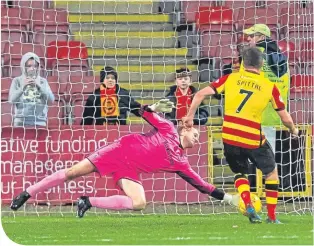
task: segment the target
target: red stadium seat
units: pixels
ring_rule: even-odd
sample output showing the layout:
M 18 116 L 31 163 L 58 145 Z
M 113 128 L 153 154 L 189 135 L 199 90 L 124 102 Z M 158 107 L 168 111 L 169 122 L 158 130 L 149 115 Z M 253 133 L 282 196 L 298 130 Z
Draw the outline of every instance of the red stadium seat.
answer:
M 299 56 L 297 51 L 296 50 L 295 44 L 292 42 L 287 41 L 283 40 L 279 40 L 281 41 L 278 41 L 278 46 L 282 53 L 286 55 L 288 58 L 289 62 L 295 63 L 296 62 L 299 60 Z
M 216 50 L 215 59 L 215 69 L 219 69 L 222 70 L 222 67 L 227 64 L 229 64 L 231 63 L 233 59 L 237 59 L 238 57 L 238 52 L 235 45 L 226 45 L 222 47 L 218 46 Z
M 232 58 L 234 58 L 238 57 L 238 52 L 235 45 L 225 45 L 227 46 L 219 47 L 216 50 L 216 52 L 215 57 L 219 57 L 223 62 L 223 64 L 227 64 L 232 62 Z
M 280 40 L 279 42 L 278 40 L 278 46 L 279 48 L 288 58 L 289 65 L 290 75 L 292 75 L 300 73 L 300 69 L 301 69 L 299 61 L 300 59 L 300 53 L 296 48 L 295 44 L 292 42 L 284 40 Z
M 52 91 L 54 95 L 63 95 L 63 98 L 67 93 L 67 83 L 60 78 L 56 76 L 49 76 L 48 75 L 47 80 Z
M 235 21 L 237 19 L 238 13 L 240 9 L 244 9 L 249 8 L 256 7 L 257 1 L 224 1 L 224 6 L 229 8 L 233 10 L 233 15 Z
M 1 101 L 1 127 L 11 127 L 13 124 L 13 120 L 12 122 L 14 112 L 13 107 L 13 105 L 7 101 Z
M 286 1 L 271 1 L 267 0 L 269 1 L 265 1 L 265 3 L 264 7 L 270 8 L 274 10 L 277 15 L 280 16 L 281 10 L 288 7 L 289 5 L 290 4 Z
M 300 124 L 309 123 L 313 123 L 314 118 L 314 75 L 309 75 L 299 74 L 291 76 L 290 97 L 290 112 L 292 117 L 295 122 Z
M 3 59 L 4 53 L 4 49 L 8 42 L 9 43 L 8 41 L 2 41 L 1 39 L 1 56 Z
M 70 82 L 72 85 L 77 84 L 82 84 L 87 85 L 94 84 L 99 87 L 100 83 L 100 77 L 98 76 L 81 76 L 83 77 L 77 76 L 71 76 L 70 81 Z
M 196 23 L 198 30 L 202 33 L 200 34 L 201 38 L 201 55 L 204 57 L 211 57 L 215 56 L 217 46 L 221 46 L 228 45 L 234 42 L 236 37 L 233 33 L 233 23 L 232 10 L 228 8 L 224 7 L 200 7 L 198 12 L 196 14 Z
M 9 92 L 12 82 L 12 78 L 11 78 L 5 77 L 7 78 L 1 78 L 1 100 L 8 100 L 7 95 L 8 97 Z M 5 95 L 7 96 L 4 96 Z
M 32 9 L 44 9 L 48 8 L 48 1 L 46 0 L 32 0 L 28 1 L 20 0 L 14 0 L 13 2 L 13 6 L 16 7 L 28 7 Z
M 306 92 L 314 92 L 314 75 L 310 75 L 299 74 L 291 76 L 290 89 L 290 93 L 294 95 L 293 93 L 301 93 L 305 96 L 307 95 Z M 294 96 L 293 98 L 295 98 Z
M 313 9 L 308 8 L 292 7 L 293 8 L 288 8 L 282 9 L 282 11 L 280 15 L 280 19 L 281 31 L 284 37 L 287 37 L 289 34 L 289 39 L 297 39 L 294 41 L 297 45 L 301 45 L 296 41 L 299 40 L 301 36 L 303 41 L 304 40 L 312 40 L 312 38 L 314 34 L 314 18 Z
M 54 41 L 50 43 L 49 44 L 47 48 L 48 67 L 51 67 L 53 62 L 57 59 L 77 59 L 86 60 L 88 57 L 88 53 L 85 44 L 79 41 Z
M 252 26 L 255 24 L 259 24 L 261 23 L 265 24 L 270 28 L 272 36 L 272 39 L 276 40 L 279 36 L 279 27 L 278 25 L 280 17 L 272 8 L 252 8 L 242 9 L 242 7 L 239 11 L 237 19 L 238 24 L 237 29 L 237 30 L 240 34 L 243 30 Z
M 23 9 L 23 11 L 26 15 L 28 19 L 32 19 L 32 11 L 36 9 L 43 9 L 48 8 L 48 1 L 38 0 L 38 1 L 33 0 L 29 1 L 19 0 L 15 0 L 17 1 L 13 1 L 13 7 L 19 8 Z
M 87 49 L 84 43 L 77 41 L 56 41 L 49 43 L 47 50 L 48 66 L 52 71 L 52 75 L 67 76 L 82 76 L 87 75 L 89 69 L 88 60 L 88 54 Z
M 100 86 L 100 80 L 99 76 L 95 77 L 96 76 L 71 76 L 70 79 L 69 83 L 67 85 L 67 89 L 70 94 L 88 94 L 92 92 Z
M 1 10 L 1 17 L 5 23 L 12 24 L 12 26 L 21 26 L 26 27 L 26 25 L 30 23 L 29 17 L 25 12 L 23 8 L 10 8 L 2 7 Z
M 300 59 L 301 65 L 303 69 L 306 74 L 313 74 L 314 76 L 314 67 L 313 63 L 314 57 L 314 42 L 303 42 L 301 46 L 301 53 L 300 57 L 303 59 Z
M 95 90 L 95 89 L 99 88 L 100 84 L 100 79 L 99 77 L 89 76 L 71 76 L 67 84 L 67 90 L 66 88 L 67 94 L 68 96 L 66 100 L 70 101 L 78 95 L 87 94 L 92 94 Z
M 8 101 L 9 97 L 9 92 L 2 92 L 1 95 L 1 100 L 4 101 Z
M 236 35 L 233 35 L 229 33 L 220 33 L 222 34 L 217 33 L 205 32 L 201 34 L 201 50 L 202 54 L 200 54 L 204 57 L 214 57 L 216 54 L 216 49 L 219 47 L 223 47 L 233 45 L 236 43 Z
M 69 30 L 68 15 L 66 10 L 60 9 L 34 9 L 33 11 L 31 23 L 31 30 L 33 33 L 32 41 L 36 43 L 40 43 L 46 46 L 52 41 L 67 41 L 68 39 Z
M 89 67 L 86 61 L 80 60 L 57 60 L 56 62 L 52 64 L 53 68 L 52 69 L 52 75 L 55 76 L 65 77 L 72 76 L 83 76 L 88 75 L 89 69 Z
M 314 75 L 314 67 L 313 63 L 309 63 L 305 68 L 305 73 L 310 75 Z
M 247 0 L 243 1 L 224 1 L 224 6 L 234 9 L 248 8 L 252 7 L 256 7 L 257 3 L 256 1 L 252 1 Z
M 195 16 L 198 11 L 200 6 L 209 7 L 212 5 L 212 1 L 203 1 L 198 0 L 194 1 L 181 1 L 181 9 L 183 13 L 184 17 L 185 23 L 194 23 L 196 19 L 195 20 Z
M 304 42 L 303 44 L 302 42 L 301 49 L 301 53 L 302 61 L 307 62 L 313 62 L 314 58 L 314 42 Z
M 299 100 L 301 99 L 290 100 L 290 105 L 289 110 L 294 123 L 299 124 L 308 124 L 312 125 L 314 121 L 314 102 L 313 98 L 311 99 Z
M 82 119 L 83 113 L 87 98 L 94 93 L 95 89 L 99 88 L 100 84 L 100 79 L 97 75 L 96 77 L 92 76 L 72 76 L 71 75 L 70 80 L 71 83 L 68 83 L 68 88 L 67 90 L 70 96 L 71 114 L 73 118 L 73 124 L 76 125 L 80 125 Z
M 56 76 L 48 76 L 47 79 L 48 82 L 52 91 L 55 96 L 56 100 L 55 100 L 54 104 L 49 106 L 48 117 L 49 117 L 48 122 L 48 126 L 52 126 L 61 125 L 67 124 L 68 117 L 67 110 L 69 104 L 67 88 L 67 83 L 60 78 Z
M 29 19 L 27 15 L 23 9 L 19 8 L 1 8 L 1 42 L 26 42 L 27 40 L 27 26 L 29 23 Z
M 196 26 L 201 32 L 204 31 L 217 32 L 221 33 L 222 32 L 232 32 L 234 28 L 233 27 L 234 23 L 233 22 L 233 10 L 226 7 L 219 6 L 221 7 L 200 7 L 198 12 L 197 12 L 195 17 L 196 19 Z
M 67 116 L 66 118 L 67 113 L 66 108 L 66 103 L 63 97 L 58 95 L 55 95 L 55 102 L 51 105 L 49 105 L 48 110 L 48 119 L 47 126 L 49 127 L 54 126 L 58 126 L 63 125 L 67 123 Z
M 73 118 L 73 125 L 80 125 L 81 121 L 83 117 L 84 108 L 85 108 L 86 101 L 88 98 L 92 93 L 91 91 L 91 94 L 78 94 L 74 96 L 73 97 L 71 101 L 71 111 L 70 109 L 71 114 L 70 114 Z
M 23 55 L 28 52 L 32 52 L 34 53 L 40 58 L 41 62 L 40 66 L 41 70 L 40 72 L 41 76 L 46 76 L 45 65 L 45 60 L 44 51 L 42 46 L 37 44 L 24 43 L 14 42 L 15 43 L 6 44 L 5 48 L 4 49 L 4 64 L 3 68 L 4 70 L 4 74 L 10 76 L 8 77 L 13 77 L 20 76 L 21 74 L 20 62 Z
M 289 63 L 290 76 L 293 75 L 299 74 L 301 71 L 300 64 L 298 63 Z

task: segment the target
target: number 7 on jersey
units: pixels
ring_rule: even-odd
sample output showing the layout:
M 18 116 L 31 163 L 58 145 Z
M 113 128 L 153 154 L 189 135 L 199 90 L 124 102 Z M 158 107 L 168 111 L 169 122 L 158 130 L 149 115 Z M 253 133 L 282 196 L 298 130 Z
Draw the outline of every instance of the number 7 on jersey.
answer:
M 236 113 L 240 113 L 240 112 L 250 97 L 252 96 L 253 92 L 251 91 L 246 90 L 242 89 L 240 90 L 240 94 L 246 94 L 245 98 L 243 100 L 239 106 L 236 111 Z

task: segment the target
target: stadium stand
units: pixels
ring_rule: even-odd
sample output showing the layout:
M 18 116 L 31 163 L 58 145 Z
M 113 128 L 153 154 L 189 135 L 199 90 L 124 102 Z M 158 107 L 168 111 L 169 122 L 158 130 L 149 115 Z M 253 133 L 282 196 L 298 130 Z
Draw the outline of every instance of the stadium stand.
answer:
M 27 19 L 31 20 L 33 16 L 34 13 L 33 10 L 38 10 L 45 9 L 49 8 L 50 1 L 42 1 L 44 0 L 36 1 L 31 1 L 15 0 L 17 1 L 12 1 L 12 7 L 15 8 L 21 8 L 27 17 Z
M 1 10 L 1 45 L 3 45 L 3 42 L 27 42 L 28 39 L 27 28 L 30 22 L 28 14 L 21 8 L 10 8 L 2 7 Z
M 204 6 L 199 8 L 195 15 L 196 21 L 196 28 L 201 32 L 206 31 L 217 32 L 221 33 L 222 32 L 229 32 L 229 33 L 234 31 L 233 28 L 234 24 L 233 19 L 233 10 L 226 7 L 221 6 L 217 7 L 208 7 Z
M 241 9 L 252 8 L 257 6 L 258 2 L 259 1 L 224 1 L 223 0 L 222 5 L 231 9 L 233 9 L 234 13 L 234 18 L 236 21 L 238 14 L 238 13 Z
M 293 75 L 291 78 L 290 101 L 290 110 L 293 120 L 299 124 L 311 124 L 314 120 L 313 100 L 314 96 L 314 76 L 312 75 L 298 74 L 300 75 Z M 307 108 L 309 110 L 303 110 Z
M 30 37 L 34 43 L 38 43 L 42 44 L 46 47 L 52 41 L 67 41 L 69 36 L 69 30 L 68 15 L 66 10 L 60 9 L 34 9 L 32 12 L 32 17 L 30 25 L 30 30 L 31 32 Z
M 13 108 L 12 104 L 7 101 L 4 100 L 4 98 L 1 98 L 1 126 L 4 127 L 8 127 L 12 126 L 12 122 Z
M 293 39 L 295 43 L 299 43 L 301 41 L 307 40 L 313 37 L 314 31 L 313 8 L 313 4 L 305 8 L 300 7 L 300 5 L 293 5 L 288 7 L 281 10 L 280 17 L 281 32 L 283 37 L 289 37 L 289 39 Z
M 220 47 L 229 47 L 236 44 L 236 35 L 232 33 L 223 33 L 221 34 L 209 32 L 203 32 L 201 35 L 201 41 L 200 43 L 202 55 L 204 57 L 216 57 L 217 52 L 215 51 Z
M 213 1 L 202 1 L 196 0 L 198 1 L 183 1 L 181 4 L 181 10 L 183 14 L 183 20 L 181 20 L 186 22 L 184 23 L 195 23 L 196 19 L 196 15 L 195 14 L 201 6 L 208 7 L 210 7 L 215 4 L 214 3 Z
M 8 98 L 9 90 L 11 85 L 12 79 L 8 77 L 4 78 L 1 78 L 1 97 L 2 101 L 3 99 L 7 100 Z
M 58 75 L 64 77 L 75 75 L 79 76 L 82 75 L 87 75 L 89 69 L 88 60 L 88 54 L 87 49 L 84 43 L 77 41 L 53 41 L 48 44 L 47 51 L 47 56 L 48 62 L 47 60 L 48 69 L 52 71 L 52 75 Z
M 63 125 L 67 124 L 67 107 L 63 97 L 59 96 L 57 96 L 55 101 L 52 107 L 49 107 L 48 116 L 48 120 L 47 127 L 60 127 Z
M 194 81 L 198 82 L 197 67 L 193 65 L 190 50 L 184 47 L 176 48 L 181 32 L 173 32 L 170 19 L 164 18 L 167 16 L 150 16 L 158 19 L 150 22 L 150 27 L 144 26 L 148 20 L 136 21 L 132 22 L 121 16 L 121 24 L 115 23 L 113 14 L 102 20 L 100 12 L 113 11 L 107 8 L 101 10 L 93 9 L 94 19 L 87 15 L 85 20 L 80 20 L 78 14 L 84 12 L 88 13 L 91 9 L 82 5 L 79 10 L 74 5 L 60 2 L 56 2 L 56 7 L 49 1 L 13 1 L 13 5 L 9 8 L 2 2 L 2 42 L 11 42 L 2 46 L 3 62 L 3 76 L 15 77 L 19 72 L 15 67 L 19 65 L 18 59 L 21 54 L 15 54 L 16 40 L 22 43 L 29 42 L 36 48 L 38 43 L 47 47 L 47 51 L 35 51 L 43 60 L 43 73 L 47 70 L 50 75 L 58 75 L 61 81 L 69 81 L 65 77 L 74 75 L 87 76 L 89 69 L 94 69 L 96 74 L 103 65 L 112 65 L 116 67 L 119 73 L 120 81 L 130 88 L 141 88 L 141 92 L 131 90 L 137 97 L 151 93 L 144 89 L 151 90 L 154 84 L 163 89 L 161 95 L 172 82 L 172 74 L 176 66 L 187 65 L 194 71 Z M 299 5 L 290 5 L 267 0 L 267 4 L 254 1 L 226 1 L 222 2 L 202 1 L 184 2 L 179 9 L 183 15 L 181 22 L 188 25 L 194 23 L 200 32 L 199 44 L 202 57 L 213 58 L 214 69 L 221 69 L 221 64 L 231 61 L 228 55 L 234 47 L 237 37 L 233 33 L 236 25 L 238 33 L 242 27 L 249 25 L 256 20 L 256 16 L 274 28 L 274 38 L 284 37 L 295 29 L 289 27 L 297 27 L 297 31 L 307 35 L 312 31 L 313 26 L 311 14 L 307 14 L 311 7 L 303 8 Z M 66 44 L 73 44 L 72 41 L 79 41 L 86 44 L 87 52 L 78 52 L 83 55 L 73 59 L 70 63 L 66 60 L 56 59 L 50 60 L 51 43 Z M 297 51 L 290 42 L 292 35 L 288 39 L 289 48 L 288 55 L 292 74 L 300 72 L 299 54 L 305 57 L 301 72 L 312 73 L 312 66 L 305 61 L 308 55 L 303 46 Z M 121 14 L 129 11 L 130 14 L 137 12 L 156 14 L 158 10 L 158 5 L 151 6 L 143 4 L 139 10 L 135 7 L 131 7 L 121 10 Z M 137 66 L 143 62 L 148 64 L 139 71 Z M 175 52 L 175 57 L 165 60 L 170 52 Z M 287 13 L 293 13 L 294 18 L 286 19 Z M 284 16 L 280 20 L 280 28 L 278 24 L 278 16 Z M 134 32 L 139 30 L 143 31 L 137 36 Z M 67 43 L 59 42 L 69 40 L 74 40 Z M 284 41 L 280 41 L 284 50 Z M 158 97 L 155 92 L 153 100 Z M 301 15 L 306 18 L 296 18 Z M 85 26 L 80 23 L 90 23 Z M 264 18 L 261 13 L 266 13 Z M 88 65 L 88 59 L 92 62 Z M 250 9 L 254 11 L 243 11 Z M 155 31 L 153 36 L 151 30 Z M 123 26 L 123 22 L 128 24 Z M 148 34 L 152 38 L 147 38 Z M 129 64 L 125 64 L 127 59 Z M 162 42 L 163 46 L 159 47 Z
M 303 42 L 301 46 L 302 67 L 305 74 L 314 74 L 314 67 L 313 62 L 314 56 L 313 52 L 314 46 L 314 42 Z

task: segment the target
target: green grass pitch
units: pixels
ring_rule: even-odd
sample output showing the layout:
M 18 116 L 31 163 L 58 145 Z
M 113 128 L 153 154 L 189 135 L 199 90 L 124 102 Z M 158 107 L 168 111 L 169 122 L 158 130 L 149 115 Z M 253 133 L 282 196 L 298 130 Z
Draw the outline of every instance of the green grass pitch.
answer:
M 261 223 L 263 224 L 250 224 L 247 218 L 239 214 L 195 215 L 147 215 L 141 216 L 137 215 L 133 216 L 129 215 L 99 215 L 90 214 L 81 219 L 68 215 L 62 217 L 59 215 L 49 216 L 45 215 L 37 217 L 38 216 L 2 216 L 2 223 L 4 230 L 10 239 L 20 244 L 27 245 L 86 245 L 91 244 L 95 245 L 114 244 L 158 245 L 165 244 L 183 244 L 248 245 L 313 245 L 313 218 L 311 214 L 303 215 L 280 215 L 279 217 L 284 224 L 280 225 Z

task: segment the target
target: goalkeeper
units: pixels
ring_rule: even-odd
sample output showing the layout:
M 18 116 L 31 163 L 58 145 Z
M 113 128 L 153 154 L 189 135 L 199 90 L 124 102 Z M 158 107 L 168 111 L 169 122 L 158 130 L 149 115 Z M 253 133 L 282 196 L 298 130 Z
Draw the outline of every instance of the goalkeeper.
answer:
M 236 205 L 237 197 L 225 193 L 217 188 L 213 185 L 206 182 L 190 167 L 187 157 L 184 152 L 185 149 L 191 148 L 198 142 L 199 134 L 195 127 L 188 130 L 181 127 L 178 132 L 172 122 L 169 121 L 154 112 L 171 112 L 174 105 L 168 99 L 164 99 L 150 106 L 143 106 L 139 111 L 140 115 L 154 128 L 145 134 L 132 134 L 119 138 L 113 143 L 99 149 L 77 164 L 68 169 L 60 170 L 29 187 L 14 199 L 11 204 L 11 209 L 16 210 L 22 206 L 30 197 L 34 197 L 38 193 L 61 184 L 66 181 L 94 172 L 98 172 L 101 176 L 108 175 L 112 175 L 114 180 L 125 193 L 126 195 L 116 195 L 108 197 L 91 197 L 83 196 L 79 198 L 77 205 L 77 215 L 82 218 L 85 212 L 93 206 L 104 209 L 119 210 L 127 209 L 134 210 L 142 210 L 146 207 L 145 193 L 138 175 L 141 172 L 151 173 L 162 172 L 166 172 L 175 173 L 201 192 L 210 195 L 218 200 L 222 200 L 230 204 Z

